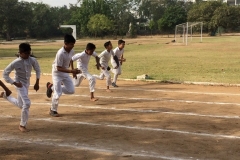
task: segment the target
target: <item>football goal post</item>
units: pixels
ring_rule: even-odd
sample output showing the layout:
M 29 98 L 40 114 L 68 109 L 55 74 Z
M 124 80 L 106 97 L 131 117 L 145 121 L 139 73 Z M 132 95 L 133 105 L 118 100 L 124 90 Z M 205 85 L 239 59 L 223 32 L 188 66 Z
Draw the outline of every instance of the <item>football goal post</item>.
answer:
M 188 22 L 184 23 L 181 24 L 177 25 L 176 24 L 175 31 L 175 42 L 181 43 L 185 43 L 183 44 L 188 45 L 189 39 L 189 37 L 191 41 L 193 40 L 193 36 L 196 37 L 200 37 L 200 42 L 202 42 L 202 34 L 203 26 L 203 22 Z

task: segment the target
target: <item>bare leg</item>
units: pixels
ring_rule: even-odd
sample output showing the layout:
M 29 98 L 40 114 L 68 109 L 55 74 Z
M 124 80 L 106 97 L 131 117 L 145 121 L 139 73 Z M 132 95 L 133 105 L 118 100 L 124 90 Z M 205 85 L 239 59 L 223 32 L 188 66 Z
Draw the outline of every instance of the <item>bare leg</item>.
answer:
M 24 126 L 19 125 L 19 130 L 22 132 L 28 132 L 27 128 Z
M 94 97 L 94 92 L 91 92 L 91 97 L 90 101 L 99 101 L 97 100 L 99 99 Z
M 1 98 L 3 98 L 4 94 L 4 92 L 1 92 L 0 97 Z
M 4 83 L 0 80 L 0 86 L 5 90 L 7 98 L 9 95 L 11 95 L 12 92 L 8 89 Z
M 107 86 L 107 90 L 105 91 L 109 92 L 113 92 L 109 89 L 109 86 Z

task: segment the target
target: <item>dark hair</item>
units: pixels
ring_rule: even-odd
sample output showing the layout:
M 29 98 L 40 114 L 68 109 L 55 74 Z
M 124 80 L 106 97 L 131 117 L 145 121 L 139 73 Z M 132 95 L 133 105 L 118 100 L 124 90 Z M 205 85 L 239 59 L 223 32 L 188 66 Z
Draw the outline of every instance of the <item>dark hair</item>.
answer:
M 66 34 L 64 37 L 64 43 L 75 43 L 76 41 L 74 37 L 72 35 Z
M 104 47 L 107 48 L 111 43 L 111 41 L 108 41 L 104 43 Z
M 92 43 L 88 43 L 86 46 L 86 50 L 95 50 L 96 48 L 96 46 Z
M 30 44 L 26 43 L 21 43 L 19 46 L 19 52 L 22 53 L 31 51 L 31 49 Z
M 123 43 L 125 43 L 125 41 L 123 40 L 119 40 L 118 42 L 118 46 L 119 45 Z

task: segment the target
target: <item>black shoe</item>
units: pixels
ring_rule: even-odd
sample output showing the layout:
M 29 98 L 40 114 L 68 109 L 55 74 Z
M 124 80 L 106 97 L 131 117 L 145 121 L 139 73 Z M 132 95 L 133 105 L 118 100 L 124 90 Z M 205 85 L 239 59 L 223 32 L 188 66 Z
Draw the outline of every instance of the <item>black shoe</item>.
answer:
M 51 108 L 49 114 L 54 117 L 59 117 L 59 115 L 57 111 L 52 111 Z
M 52 92 L 53 92 L 51 88 L 51 87 L 54 85 L 49 82 L 48 81 L 46 85 L 47 89 L 46 94 L 48 98 L 51 98 Z
M 113 81 L 112 86 L 114 87 L 118 87 Z

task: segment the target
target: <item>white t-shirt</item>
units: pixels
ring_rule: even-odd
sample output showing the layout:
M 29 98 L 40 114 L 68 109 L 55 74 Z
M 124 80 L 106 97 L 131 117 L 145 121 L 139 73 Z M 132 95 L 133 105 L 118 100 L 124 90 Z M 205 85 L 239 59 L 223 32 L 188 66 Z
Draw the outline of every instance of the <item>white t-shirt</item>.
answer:
M 112 50 L 109 52 L 106 50 L 104 50 L 98 57 L 100 58 L 100 62 L 101 66 L 102 66 L 106 69 L 108 67 L 108 63 L 110 59 L 113 59 L 113 54 L 114 54 Z
M 55 74 L 68 75 L 70 74 L 68 73 L 66 73 L 57 71 L 57 66 L 59 66 L 65 69 L 69 68 L 70 67 L 70 63 L 71 59 L 74 54 L 74 50 L 72 50 L 68 53 L 64 48 L 63 46 L 61 49 L 59 49 L 56 55 L 55 59 L 53 63 L 53 71 Z
M 20 57 L 13 61 L 4 69 L 3 74 L 3 78 L 4 78 L 6 82 L 11 84 L 15 82 L 21 82 L 25 84 L 29 84 L 31 75 L 32 67 L 36 72 L 36 78 L 39 79 L 40 77 L 40 67 L 36 59 L 32 57 L 30 57 L 27 59 L 23 59 Z M 10 74 L 14 69 L 15 71 L 15 76 L 14 80 L 9 76 Z
M 91 56 L 96 57 L 97 55 L 97 54 L 95 51 L 92 55 L 88 55 L 84 50 L 83 52 L 75 54 L 72 58 L 73 61 L 77 61 L 77 68 L 81 70 L 82 72 L 83 73 L 88 72 L 88 67 L 89 61 Z
M 115 55 L 119 58 L 117 59 L 121 59 L 122 54 L 123 56 L 124 50 L 124 49 L 121 50 L 117 47 L 113 50 L 114 54 Z
M 115 57 L 115 55 L 119 58 L 117 59 L 121 59 L 122 54 L 123 56 L 124 50 L 125 49 L 120 50 L 117 46 L 113 51 Z M 111 63 L 114 69 L 116 67 L 117 65 L 117 64 L 115 60 L 113 59 L 111 59 Z

